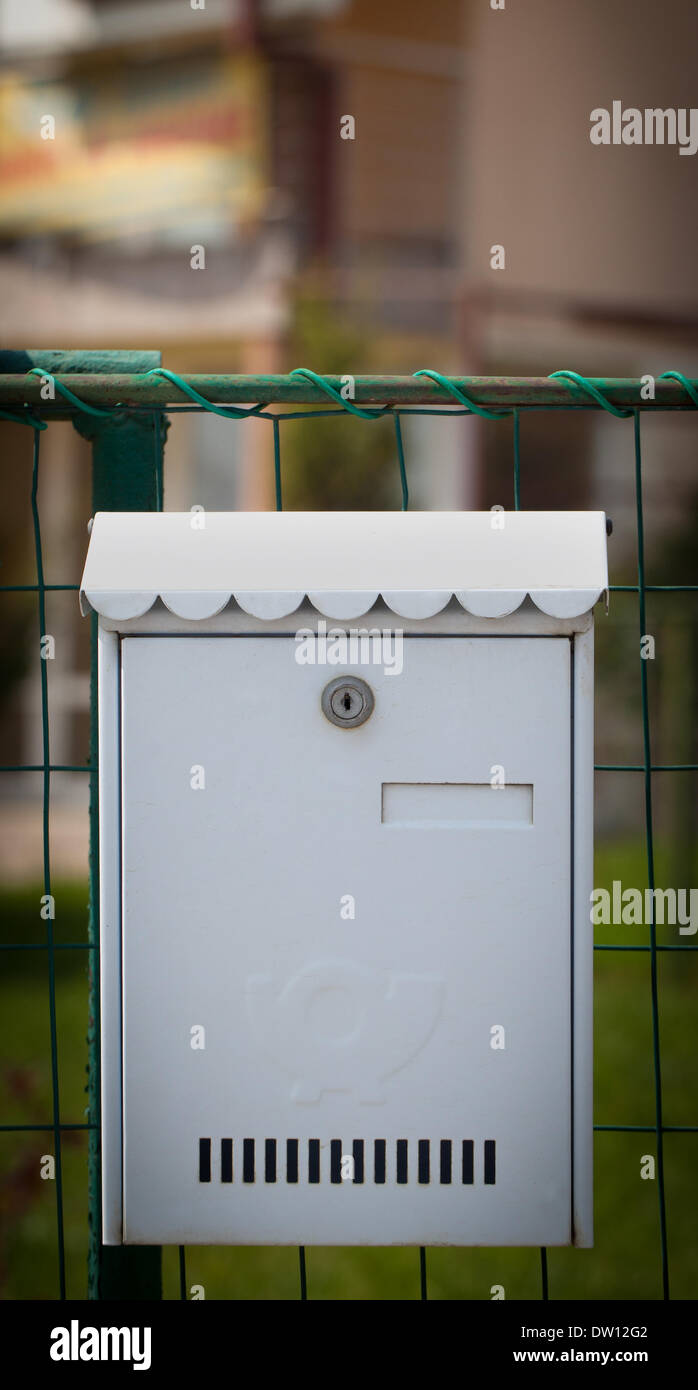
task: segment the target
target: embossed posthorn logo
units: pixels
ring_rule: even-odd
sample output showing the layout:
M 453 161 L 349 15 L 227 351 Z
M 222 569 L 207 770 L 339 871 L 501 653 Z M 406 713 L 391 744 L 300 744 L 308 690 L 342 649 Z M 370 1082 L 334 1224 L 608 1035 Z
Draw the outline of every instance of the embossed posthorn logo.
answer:
M 259 1046 L 292 1076 L 290 1099 L 303 1103 L 317 1103 L 325 1091 L 353 1092 L 362 1104 L 383 1104 L 386 1080 L 416 1056 L 431 1036 L 443 1006 L 446 982 L 437 976 L 376 971 L 348 961 L 335 959 L 316 962 L 302 967 L 279 989 L 270 976 L 251 976 L 246 983 L 246 999 L 249 1020 Z

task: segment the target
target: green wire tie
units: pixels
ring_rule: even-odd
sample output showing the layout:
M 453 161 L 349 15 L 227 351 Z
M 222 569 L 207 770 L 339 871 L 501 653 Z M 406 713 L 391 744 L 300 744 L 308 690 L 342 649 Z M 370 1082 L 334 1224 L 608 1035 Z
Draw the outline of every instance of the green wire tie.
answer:
M 166 368 L 156 367 L 142 374 L 143 379 L 154 376 L 162 377 L 168 380 L 193 401 L 198 404 L 206 411 L 229 419 L 243 419 L 257 415 L 266 408 L 266 403 L 261 403 L 249 408 L 231 406 L 225 407 L 211 403 L 179 376 Z
M 266 408 L 266 403 L 261 403 L 248 409 L 217 406 L 208 401 L 174 372 L 163 368 L 154 368 L 141 375 L 143 379 L 153 376 L 164 377 L 192 400 L 207 411 L 231 419 L 242 419 L 256 415 Z M 57 380 L 54 374 L 39 367 L 30 368 L 27 375 L 36 375 L 48 380 L 52 383 L 54 389 L 80 411 L 99 418 L 110 418 L 118 407 L 107 409 L 92 406 L 82 401 L 66 386 Z M 35 428 L 46 428 L 45 424 L 37 424 Z M 21 419 L 22 417 L 7 416 L 7 418 Z
M 577 372 L 566 370 L 559 370 L 550 374 L 548 379 L 557 379 L 571 381 L 589 396 L 606 411 L 618 418 L 630 418 L 633 414 L 634 410 L 615 406 L 586 378 Z
M 112 415 L 112 411 L 88 405 L 80 400 L 64 385 L 58 381 L 53 373 L 39 367 L 34 367 L 28 370 L 27 375 L 36 375 L 51 381 L 54 389 L 72 404 L 83 412 L 93 416 L 104 418 Z
M 392 410 L 391 405 L 373 409 L 362 409 L 343 397 L 321 376 L 310 369 L 298 368 L 293 370 L 288 374 L 292 377 L 299 377 L 309 381 L 317 386 L 331 399 L 347 412 L 364 419 L 375 419 L 383 416 Z
M 476 403 L 463 392 L 450 380 L 439 372 L 429 369 L 419 369 L 412 374 L 416 377 L 423 376 L 428 377 L 437 383 L 459 402 L 474 414 L 488 420 L 497 420 L 514 414 L 512 410 L 504 408 L 495 412 L 490 411 Z
M 672 379 L 677 381 L 681 384 L 695 406 L 698 407 L 698 392 L 690 380 L 681 372 L 674 370 L 668 370 L 660 374 L 657 380 L 666 379 Z

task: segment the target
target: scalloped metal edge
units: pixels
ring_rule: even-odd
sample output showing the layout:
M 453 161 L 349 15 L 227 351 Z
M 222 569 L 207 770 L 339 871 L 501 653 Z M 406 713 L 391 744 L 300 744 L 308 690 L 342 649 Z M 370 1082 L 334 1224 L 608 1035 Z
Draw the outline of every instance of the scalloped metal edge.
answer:
M 80 592 L 80 605 L 83 616 L 92 611 L 115 622 L 141 618 L 159 598 L 174 616 L 190 621 L 199 621 L 220 614 L 232 600 L 246 613 L 265 622 L 289 616 L 307 599 L 322 616 L 345 622 L 366 616 L 379 597 L 397 617 L 421 620 L 430 618 L 445 609 L 454 596 L 465 611 L 474 616 L 496 619 L 511 614 L 529 597 L 538 609 L 548 616 L 561 619 L 581 616 L 592 608 L 604 592 L 603 588 L 584 590 L 551 588 L 531 590 L 487 590 L 383 592 L 350 591 L 346 592 L 304 592 L 192 591 L 118 591 L 92 590 Z

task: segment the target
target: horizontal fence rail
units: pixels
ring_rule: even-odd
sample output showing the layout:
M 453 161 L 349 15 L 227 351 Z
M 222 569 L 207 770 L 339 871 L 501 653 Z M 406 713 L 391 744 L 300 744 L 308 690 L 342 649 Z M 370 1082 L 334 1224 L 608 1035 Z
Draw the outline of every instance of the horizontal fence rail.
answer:
M 251 402 L 293 405 L 324 405 L 328 393 L 311 378 L 294 374 L 257 376 L 205 374 L 159 376 L 148 373 L 76 373 L 65 376 L 55 372 L 55 382 L 68 388 L 80 401 L 92 406 L 153 409 L 180 403 L 187 386 L 210 403 L 242 405 Z M 477 405 L 488 409 L 566 408 L 598 409 L 600 402 L 576 382 L 546 377 L 453 376 L 445 379 Z M 412 376 L 328 375 L 322 380 L 339 395 L 352 382 L 350 401 L 360 405 L 441 406 L 450 399 L 446 390 L 430 378 Z M 610 405 L 623 409 L 695 409 L 696 403 L 680 380 L 655 378 L 653 398 L 647 397 L 647 389 L 638 378 L 584 378 Z M 49 414 L 72 414 L 69 402 L 47 401 L 42 375 L 32 375 L 0 374 L 0 408 L 29 405 Z M 690 383 L 698 392 L 698 379 Z

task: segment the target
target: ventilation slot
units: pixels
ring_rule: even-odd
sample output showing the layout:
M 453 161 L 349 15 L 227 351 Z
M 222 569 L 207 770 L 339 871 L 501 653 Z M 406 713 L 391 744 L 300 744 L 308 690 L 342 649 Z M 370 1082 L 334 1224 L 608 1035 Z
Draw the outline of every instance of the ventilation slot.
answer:
M 308 1140 L 266 1138 L 259 1141 L 263 1162 L 263 1180 L 265 1184 L 284 1183 L 297 1186 L 305 1178 L 310 1186 L 320 1185 L 323 1180 L 337 1186 L 366 1184 L 406 1186 L 416 1182 L 418 1186 L 450 1185 L 455 1181 L 467 1186 L 482 1182 L 487 1186 L 496 1184 L 496 1142 L 490 1139 L 484 1141 L 480 1150 L 472 1139 L 459 1141 L 422 1139 L 416 1140 L 354 1139 L 349 1143 L 335 1137 L 326 1142 L 314 1137 Z M 234 1147 L 242 1155 L 241 1170 L 237 1167 L 237 1180 L 250 1186 L 258 1180 L 256 1161 L 256 1139 L 248 1137 L 236 1140 L 227 1137 L 220 1139 L 218 1179 L 226 1185 L 235 1182 Z M 212 1138 L 200 1138 L 198 1142 L 198 1177 L 200 1183 L 212 1183 Z M 454 1154 L 461 1148 L 460 1176 L 454 1169 Z M 476 1153 L 482 1152 L 482 1165 L 477 1164 Z M 366 1166 L 366 1148 L 373 1160 Z

